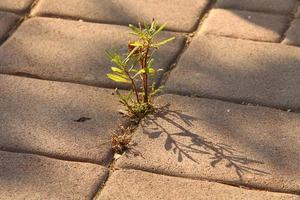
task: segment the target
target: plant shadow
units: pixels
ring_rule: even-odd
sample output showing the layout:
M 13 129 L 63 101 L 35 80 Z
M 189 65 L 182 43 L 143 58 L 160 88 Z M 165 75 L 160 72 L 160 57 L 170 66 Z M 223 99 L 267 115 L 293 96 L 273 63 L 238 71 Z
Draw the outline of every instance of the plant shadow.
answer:
M 270 173 L 259 169 L 258 167 L 253 167 L 249 165 L 263 165 L 264 162 L 257 160 L 248 158 L 245 156 L 239 154 L 237 150 L 230 145 L 224 143 L 214 142 L 202 136 L 198 133 L 188 130 L 189 128 L 194 126 L 193 121 L 198 118 L 184 114 L 177 110 L 170 110 L 170 104 L 166 104 L 156 110 L 156 112 L 150 115 L 146 116 L 141 124 L 142 132 L 147 135 L 152 140 L 164 135 L 166 136 L 164 147 L 166 151 L 172 151 L 177 157 L 178 162 L 182 162 L 184 159 L 188 159 L 195 163 L 200 163 L 195 156 L 195 154 L 204 154 L 208 156 L 210 160 L 210 166 L 215 168 L 218 165 L 226 163 L 225 167 L 233 169 L 240 180 L 243 180 L 243 175 L 247 173 L 261 176 L 270 174 Z M 168 130 L 174 129 L 179 130 L 174 133 Z

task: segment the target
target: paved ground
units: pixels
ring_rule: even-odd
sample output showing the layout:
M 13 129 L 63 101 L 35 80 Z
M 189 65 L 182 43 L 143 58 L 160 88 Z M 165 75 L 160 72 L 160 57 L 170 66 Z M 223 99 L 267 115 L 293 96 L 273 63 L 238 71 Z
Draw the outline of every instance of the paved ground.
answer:
M 150 0 L 88 0 L 0 0 L 0 199 L 142 199 L 300 199 L 300 16 L 300 0 Z M 160 58 L 156 54 L 157 65 L 166 70 L 155 80 L 166 85 L 165 93 L 158 98 L 159 111 L 143 119 L 134 133 L 129 150 L 115 161 L 110 146 L 110 135 L 122 120 L 117 110 L 121 108 L 117 98 L 113 94 L 114 87 L 126 87 L 111 82 L 104 76 L 109 70 L 109 61 L 105 56 L 104 50 L 113 47 L 125 50 L 129 38 L 127 24 L 154 18 L 169 25 L 160 37 L 176 36 L 176 40 L 161 49 Z

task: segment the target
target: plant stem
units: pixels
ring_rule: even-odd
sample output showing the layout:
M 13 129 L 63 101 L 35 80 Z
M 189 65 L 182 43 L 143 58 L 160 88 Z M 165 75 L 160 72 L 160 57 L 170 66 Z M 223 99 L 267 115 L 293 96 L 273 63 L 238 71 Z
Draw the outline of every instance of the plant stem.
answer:
M 144 97 L 143 101 L 148 104 L 148 74 L 146 71 L 143 75 L 143 83 Z M 146 48 L 145 57 L 143 59 L 142 64 L 142 68 L 144 68 L 144 70 L 147 66 L 147 63 L 149 50 L 149 46 L 148 44 Z
M 125 72 L 129 78 L 132 84 L 132 88 L 136 96 L 137 102 L 140 103 L 138 92 L 136 85 L 134 81 L 130 75 L 128 71 L 125 70 Z

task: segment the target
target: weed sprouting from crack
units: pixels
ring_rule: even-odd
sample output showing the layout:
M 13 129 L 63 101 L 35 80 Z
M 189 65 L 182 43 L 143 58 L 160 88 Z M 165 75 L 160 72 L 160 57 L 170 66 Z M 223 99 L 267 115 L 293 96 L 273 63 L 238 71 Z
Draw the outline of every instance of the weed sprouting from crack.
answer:
M 163 70 L 154 65 L 154 61 L 153 54 L 162 46 L 175 39 L 175 37 L 171 37 L 162 41 L 157 41 L 156 36 L 165 28 L 166 24 L 160 25 L 155 21 L 153 20 L 151 24 L 144 24 L 143 28 L 140 22 L 138 27 L 129 24 L 129 28 L 133 31 L 129 33 L 137 37 L 137 39 L 133 41 L 129 41 L 127 45 L 128 50 L 125 55 L 111 51 L 105 51 L 113 64 L 111 68 L 111 73 L 107 74 L 107 77 L 115 82 L 131 85 L 131 90 L 126 94 L 121 94 L 117 88 L 115 91 L 119 98 L 121 103 L 125 106 L 127 116 L 135 118 L 141 118 L 153 110 L 154 96 L 158 94 L 162 90 L 162 86 L 157 88 L 155 82 L 150 86 L 149 77 L 153 77 L 157 76 L 157 73 Z
M 127 45 L 129 49 L 125 55 L 111 51 L 105 51 L 113 64 L 111 68 L 111 73 L 107 74 L 107 77 L 113 81 L 119 83 L 128 84 L 131 86 L 131 90 L 126 94 L 122 94 L 116 87 L 115 92 L 119 98 L 120 103 L 124 105 L 126 109 L 123 113 L 128 117 L 127 123 L 120 125 L 118 129 L 112 134 L 112 147 L 115 152 L 121 154 L 127 149 L 132 136 L 133 129 L 136 127 L 138 122 L 144 117 L 155 110 L 154 105 L 154 97 L 164 88 L 161 86 L 157 88 L 155 82 L 150 86 L 149 77 L 153 77 L 157 76 L 157 73 L 162 70 L 154 66 L 154 60 L 153 55 L 159 48 L 175 39 L 175 37 L 171 37 L 161 41 L 156 41 L 156 36 L 164 29 L 166 25 L 160 25 L 153 19 L 151 24 L 144 23 L 143 27 L 139 22 L 139 26 L 128 25 L 132 32 L 130 34 L 134 35 L 137 39 L 133 41 L 129 41 Z

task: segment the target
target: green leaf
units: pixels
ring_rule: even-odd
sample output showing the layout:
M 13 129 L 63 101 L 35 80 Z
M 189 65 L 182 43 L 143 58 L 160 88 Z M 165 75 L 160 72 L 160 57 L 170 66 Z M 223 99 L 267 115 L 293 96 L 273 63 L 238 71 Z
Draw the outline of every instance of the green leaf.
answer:
M 139 71 L 136 69 L 132 68 L 132 70 L 131 68 L 129 72 L 137 73 Z
M 139 34 L 141 33 L 141 30 L 137 27 L 131 24 L 129 24 L 129 27 L 134 33 Z
M 126 97 L 125 100 L 128 102 L 130 100 L 133 93 L 133 91 L 131 89 L 130 91 Z
M 164 86 L 160 86 L 158 89 L 154 89 L 154 86 L 152 86 L 152 93 L 151 91 L 150 96 L 154 96 L 155 95 L 161 91 L 163 91 L 161 90 L 165 87 Z
M 111 67 L 111 70 L 114 72 L 116 72 L 122 74 L 125 72 L 121 69 L 116 67 Z
M 166 24 L 164 24 L 160 26 L 152 35 L 153 36 L 154 36 L 160 32 L 165 28 Z
M 127 74 L 126 73 L 122 73 L 114 72 L 113 74 L 117 75 L 128 80 L 129 79 Z
M 154 44 L 154 46 L 158 47 L 163 45 L 169 42 L 170 42 L 176 38 L 174 37 L 170 37 L 172 38 L 169 38 L 158 43 Z
M 142 43 L 139 42 L 139 41 L 135 41 L 129 44 L 132 46 L 138 47 L 142 47 L 143 46 Z
M 131 82 L 127 79 L 118 75 L 114 74 L 107 74 L 107 77 L 116 82 L 130 83 Z
M 139 70 L 133 77 L 134 78 L 140 74 L 145 73 L 146 73 L 145 69 L 143 68 Z
M 112 60 L 112 62 L 119 66 L 124 66 L 122 64 L 122 60 L 121 56 L 117 55 L 116 54 Z
M 123 94 L 122 96 L 117 88 L 116 87 L 115 91 L 118 97 L 122 100 L 123 100 Z
M 123 63 L 127 63 L 132 55 L 134 54 L 137 49 L 139 49 L 139 48 L 137 45 L 127 56 L 123 61 Z
M 151 24 L 150 30 L 155 30 L 156 28 L 156 21 L 153 20 Z
M 110 50 L 105 50 L 105 54 L 106 53 L 108 57 L 112 59 L 113 58 L 113 54 L 110 52 L 108 51 Z
M 149 67 L 153 67 L 154 61 L 153 57 L 152 59 L 151 57 L 150 61 L 149 61 L 147 66 Z
M 116 87 L 115 91 L 120 100 L 121 103 L 126 106 L 127 104 L 126 100 L 125 100 L 123 95 L 121 94 L 120 93 Z
M 149 24 L 145 23 L 147 22 L 144 22 L 144 26 L 145 30 L 151 29 L 150 28 Z
M 123 66 L 122 61 L 123 59 L 121 55 L 111 52 L 107 50 L 105 50 L 105 51 L 107 55 L 111 60 L 111 62 L 122 68 L 124 68 L 124 64 Z
M 144 38 L 144 34 L 142 30 L 139 28 L 131 24 L 129 24 L 129 28 L 134 32 L 129 33 L 135 35 L 141 38 Z
M 155 74 L 156 72 L 156 70 L 152 67 L 147 67 L 145 70 L 145 72 L 151 74 Z

